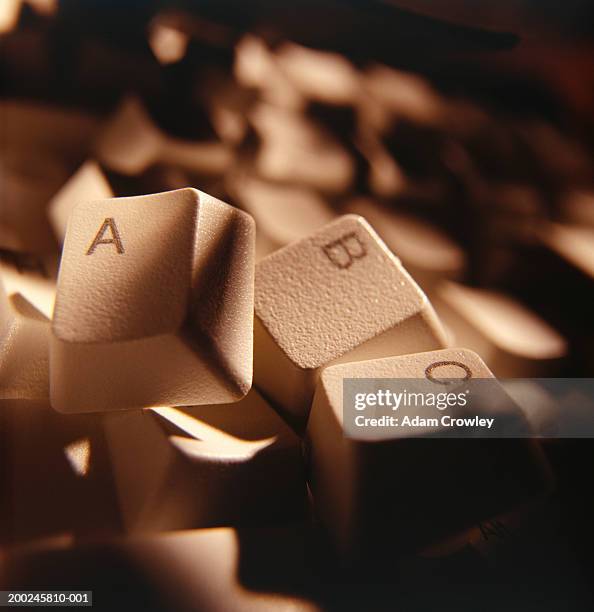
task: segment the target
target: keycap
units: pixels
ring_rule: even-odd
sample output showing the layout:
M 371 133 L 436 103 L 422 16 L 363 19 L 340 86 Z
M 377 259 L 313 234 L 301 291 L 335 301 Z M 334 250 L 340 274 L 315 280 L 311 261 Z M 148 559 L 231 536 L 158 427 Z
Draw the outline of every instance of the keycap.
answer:
M 545 225 L 540 229 L 539 234 L 543 243 L 553 251 L 589 278 L 594 278 L 594 229 L 587 227 L 582 227 L 574 225 L 566 225 L 555 223 L 550 223 Z
M 54 163 L 58 160 L 76 164 L 86 157 L 99 127 L 99 120 L 97 116 L 89 112 L 63 108 L 55 105 L 9 99 L 3 99 L 0 103 L 0 114 L 3 118 L 3 134 L 0 144 L 0 150 L 15 155 L 23 152 L 37 160 L 41 159 L 47 163 Z
M 550 488 L 550 474 L 540 450 L 532 439 L 438 439 L 432 436 L 444 428 L 440 416 L 449 413 L 425 406 L 424 410 L 437 417 L 440 424 L 431 427 L 431 434 L 423 436 L 424 430 L 404 427 L 404 418 L 400 426 L 375 429 L 370 426 L 359 429 L 346 426 L 347 413 L 343 403 L 343 380 L 349 378 L 431 380 L 438 394 L 450 388 L 459 392 L 463 383 L 472 379 L 484 379 L 489 388 L 477 398 L 468 400 L 471 415 L 495 415 L 520 425 L 524 422 L 520 409 L 505 395 L 480 357 L 467 349 L 447 349 L 359 362 L 339 364 L 325 369 L 320 376 L 306 432 L 306 447 L 309 459 L 310 486 L 313 496 L 315 510 L 332 537 L 339 551 L 347 557 L 415 547 L 459 532 L 480 520 L 514 508 L 545 494 Z M 375 410 L 370 402 L 365 411 L 356 414 L 374 416 Z M 410 407 L 405 414 L 414 416 L 418 409 Z M 425 394 L 427 387 L 418 387 Z M 478 392 L 476 385 L 470 393 Z M 403 414 L 401 405 L 398 416 Z
M 293 85 L 305 99 L 318 101 L 332 105 L 356 105 L 361 89 L 360 79 L 354 66 L 341 54 L 316 50 L 292 43 L 283 43 L 276 53 L 276 61 L 280 68 L 287 76 Z
M 78 202 L 98 200 L 114 197 L 114 194 L 107 178 L 98 163 L 88 159 L 62 187 L 49 202 L 48 209 L 48 214 L 55 235 L 61 244 L 64 240 L 68 219 L 74 207 Z
M 243 86 L 256 89 L 263 100 L 272 105 L 283 108 L 302 111 L 305 103 L 302 96 L 279 65 L 277 59 L 273 53 L 262 39 L 252 34 L 247 34 L 237 43 L 234 70 L 234 75 L 237 81 Z
M 498 377 L 533 377 L 555 374 L 568 352 L 567 343 L 563 336 L 535 313 L 510 296 L 497 291 L 467 287 L 454 282 L 444 282 L 437 290 L 434 299 L 435 307 L 441 319 L 453 334 L 453 341 L 455 346 L 466 346 L 478 352 Z
M 373 194 L 382 197 L 389 197 L 403 194 L 408 186 L 408 181 L 402 169 L 390 154 L 377 136 L 370 134 L 364 134 L 359 136 L 356 143 L 358 148 L 366 160 L 368 165 L 368 175 L 367 177 L 369 188 Z
M 254 223 L 250 216 L 197 190 L 189 188 L 152 195 L 79 203 L 71 215 L 63 252 L 52 329 L 51 356 L 51 400 L 53 408 L 65 412 L 107 411 L 165 405 L 190 405 L 231 402 L 243 397 L 251 387 Z
M 59 263 L 59 257 L 54 254 L 41 255 L 34 253 L 28 253 L 0 250 L 0 276 L 3 280 L 8 294 L 19 293 L 48 319 L 52 318 L 54 306 Z
M 339 193 L 348 189 L 354 179 L 354 164 L 347 151 L 326 131 L 304 117 L 289 111 L 261 104 L 254 109 L 250 115 L 250 120 L 261 141 L 254 162 L 254 167 L 259 176 L 265 180 L 293 184 L 297 183 L 326 193 Z
M 177 408 L 165 407 L 110 415 L 104 422 L 125 529 L 133 533 L 161 531 L 173 529 L 230 525 L 260 525 L 304 518 L 305 502 L 305 481 L 299 439 L 256 391 L 252 390 L 245 398 L 235 404 Z
M 68 168 L 52 157 L 45 158 L 31 152 L 14 155 L 8 154 L 0 156 L 0 181 L 2 185 L 2 205 L 0 209 L 0 248 L 15 251 L 45 253 L 51 252 L 56 246 L 46 215 L 46 207 L 50 199 L 68 175 Z
M 14 549 L 49 539 L 59 539 L 69 542 L 116 534 L 120 530 L 118 509 L 99 415 L 61 415 L 53 410 L 47 399 L 32 401 L 0 400 L 0 439 L 3 432 L 6 437 L 6 444 L 2 449 L 3 472 L 8 480 L 3 487 L 0 507 L 5 506 L 7 516 L 0 526 L 0 544 Z
M 49 391 L 48 349 L 49 343 L 49 320 L 20 294 L 8 295 L 0 277 L 0 400 L 27 399 L 47 399 Z
M 356 361 L 389 355 L 429 350 L 445 346 L 445 336 L 438 320 L 426 297 L 368 223 L 359 216 L 344 215 L 308 237 L 271 254 L 256 265 L 254 381 L 286 414 L 301 421 L 307 417 L 317 377 L 324 367 L 337 362 Z
M 161 163 L 179 166 L 187 170 L 206 175 L 221 174 L 232 163 L 232 153 L 226 145 L 216 141 L 196 141 L 184 140 L 166 135 L 156 126 L 138 99 L 130 96 L 124 100 L 100 136 L 96 148 L 97 159 L 112 170 L 128 175 L 137 175 L 153 164 Z
M 425 291 L 430 291 L 441 279 L 461 279 L 465 270 L 465 254 L 459 245 L 439 228 L 425 221 L 406 214 L 395 212 L 371 199 L 358 198 L 349 202 L 346 207 L 349 212 L 361 215 L 374 227 L 390 249 L 399 258 L 406 269 Z
M 0 34 L 4 34 L 10 32 L 16 28 L 18 23 L 20 14 L 25 5 L 33 9 L 35 13 L 41 16 L 50 16 L 55 12 L 57 5 L 57 0 L 4 0 L 0 5 Z
M 179 61 L 185 56 L 190 37 L 173 23 L 171 23 L 166 20 L 156 19 L 151 23 L 149 33 L 149 44 L 155 56 L 161 64 L 165 65 L 175 63 Z
M 267 182 L 244 174 L 233 178 L 230 182 L 230 192 L 242 208 L 253 216 L 256 222 L 256 256 L 258 260 L 283 246 L 305 237 L 334 218 L 334 212 L 322 197 L 313 190 L 298 186 L 282 185 Z
M 0 33 L 4 33 L 9 32 L 14 29 L 17 23 L 19 14 L 21 7 L 22 0 L 7 0 L 0 5 Z
M 370 125 L 382 131 L 388 127 L 393 117 L 405 117 L 423 123 L 432 123 L 439 119 L 444 112 L 444 104 L 440 97 L 426 80 L 414 74 L 394 69 L 385 65 L 376 64 L 369 67 L 364 74 L 364 87 L 367 94 L 367 98 L 362 98 L 361 107 L 363 120 Z

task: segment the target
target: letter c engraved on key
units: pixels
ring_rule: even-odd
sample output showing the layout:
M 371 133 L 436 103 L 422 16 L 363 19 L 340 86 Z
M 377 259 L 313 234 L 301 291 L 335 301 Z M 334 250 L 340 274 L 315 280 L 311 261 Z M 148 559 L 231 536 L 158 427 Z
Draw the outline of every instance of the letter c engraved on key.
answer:
M 107 245 L 111 244 L 114 245 L 118 254 L 124 254 L 124 249 L 118 229 L 115 222 L 114 218 L 106 218 L 85 255 L 92 255 L 99 245 Z M 112 238 L 104 238 L 104 236 L 109 229 Z
M 453 382 L 457 383 L 466 381 L 472 377 L 472 372 L 469 367 L 462 363 L 457 361 L 439 361 L 428 366 L 425 370 L 425 375 L 427 379 L 435 383 L 440 384 L 447 385 Z M 443 379 L 435 378 L 433 374 L 435 369 L 447 366 L 454 366 L 460 368 L 464 371 L 465 375 L 463 378 L 449 379 Z
M 367 252 L 364 244 L 355 232 L 350 232 L 333 241 L 321 247 L 323 251 L 333 265 L 340 269 L 347 269 L 353 264 L 355 260 L 360 259 L 366 256 Z

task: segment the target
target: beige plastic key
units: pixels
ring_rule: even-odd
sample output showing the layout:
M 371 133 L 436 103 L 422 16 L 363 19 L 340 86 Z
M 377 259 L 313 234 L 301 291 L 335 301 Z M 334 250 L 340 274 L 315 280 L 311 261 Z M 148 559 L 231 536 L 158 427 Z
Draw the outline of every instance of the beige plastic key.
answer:
M 355 68 L 345 57 L 339 54 L 316 50 L 292 43 L 284 43 L 278 50 L 276 54 L 277 63 L 297 90 L 304 98 L 334 105 L 356 105 L 361 89 L 361 85 L 359 77 Z
M 431 291 L 441 279 L 458 279 L 463 275 L 465 267 L 465 255 L 461 248 L 439 228 L 412 216 L 394 212 L 369 199 L 359 198 L 348 203 L 346 210 L 364 217 L 374 227 L 391 250 L 402 262 L 404 266 L 425 291 Z
M 47 399 L 49 392 L 49 372 L 48 359 L 50 328 L 48 319 L 19 293 L 8 295 L 0 277 L 0 400 L 24 400 Z
M 390 124 L 392 117 L 403 117 L 422 123 L 433 123 L 439 120 L 444 111 L 444 105 L 442 99 L 431 87 L 425 79 L 414 74 L 405 72 L 383 65 L 373 65 L 365 71 L 363 80 L 366 96 L 361 96 L 361 117 L 363 122 L 381 131 Z
M 231 181 L 230 190 L 235 200 L 255 219 L 257 228 L 256 237 L 256 257 L 260 259 L 283 246 L 307 236 L 320 227 L 330 222 L 334 217 L 333 211 L 323 198 L 314 191 L 303 187 L 280 185 L 266 182 L 250 176 L 240 176 Z
M 0 3 L 0 34 L 6 33 L 14 30 L 17 25 L 20 12 L 25 4 L 34 9 L 34 11 L 40 15 L 49 16 L 56 12 L 57 4 L 57 0 L 3 0 Z
M 45 253 L 57 250 L 51 228 L 46 217 L 46 207 L 52 196 L 69 175 L 68 167 L 52 157 L 51 153 L 40 154 L 36 151 L 24 151 L 17 154 L 8 153 L 4 155 L 0 153 L 0 183 L 2 187 L 2 201 L 0 205 L 0 248 L 13 251 Z
M 317 378 L 322 369 L 331 364 L 445 347 L 444 333 L 432 307 L 424 294 L 366 221 L 355 215 L 346 215 L 339 218 L 303 240 L 292 244 L 266 257 L 256 266 L 255 319 L 255 383 L 286 412 L 301 421 L 307 417 Z
M 3 279 L 8 294 L 19 293 L 48 319 L 52 318 L 55 299 L 59 262 L 59 256 L 54 254 L 43 256 L 31 253 L 5 251 L 0 254 L 0 275 Z
M 98 163 L 93 160 L 87 160 L 62 187 L 51 200 L 48 207 L 48 215 L 55 235 L 61 244 L 64 240 L 68 219 L 75 205 L 80 201 L 97 200 L 115 197 L 112 189 L 106 177 Z
M 305 483 L 299 439 L 256 391 L 252 390 L 245 398 L 236 404 L 187 407 L 180 409 L 167 407 L 110 415 L 104 422 L 124 525 L 131 533 L 209 526 L 263 524 L 302 517 L 305 507 Z
M 71 215 L 63 251 L 52 329 L 51 360 L 51 399 L 53 407 L 64 412 L 107 411 L 165 405 L 190 405 L 233 402 L 244 396 L 251 386 L 252 342 L 254 221 L 249 215 L 192 188 L 150 195 L 79 203 Z
M 161 20 L 157 18 L 150 24 L 149 31 L 149 44 L 154 55 L 162 65 L 172 64 L 178 62 L 185 56 L 190 39 L 189 35 L 180 29 L 173 23 L 169 23 L 165 20 Z
M 271 181 L 298 184 L 324 192 L 333 193 L 341 193 L 348 189 L 354 179 L 354 164 L 348 152 L 329 134 L 302 116 L 288 111 L 261 104 L 251 112 L 250 119 L 261 140 L 261 145 L 255 160 L 255 169 L 261 178 Z
M 529 430 L 521 411 L 505 393 L 478 355 L 466 349 L 441 350 L 333 366 L 323 371 L 318 384 L 306 432 L 311 490 L 316 512 L 332 536 L 339 550 L 347 556 L 365 551 L 387 551 L 415 548 L 460 532 L 482 519 L 510 510 L 546 493 L 550 486 L 550 473 L 538 447 L 530 438 L 493 439 L 465 437 L 458 439 L 434 438 L 435 433 L 445 430 L 441 415 L 504 418 L 506 423 L 515 423 L 525 431 Z M 403 393 L 412 388 L 424 395 L 446 393 L 465 394 L 467 411 L 454 413 L 454 409 L 441 410 L 429 402 L 423 409 L 416 403 L 389 410 L 399 424 L 378 428 L 359 420 L 375 418 L 377 404 L 369 400 L 360 412 L 354 405 L 347 409 L 343 402 L 343 379 L 415 379 L 405 385 L 385 386 L 379 381 L 379 389 L 399 389 Z M 418 415 L 438 422 L 408 427 L 403 415 Z M 360 387 L 368 392 L 372 386 L 362 382 Z M 483 393 L 479 385 L 489 386 Z M 466 384 L 472 387 L 468 394 Z
M 3 158 L 7 155 L 31 159 L 32 155 L 46 164 L 64 162 L 77 164 L 82 157 L 84 159 L 97 132 L 99 121 L 97 117 L 88 113 L 51 105 L 9 99 L 5 99 L 0 102 L 0 116 L 2 116 L 2 137 L 0 141 L 0 148 Z
M 4 0 L 0 5 L 0 33 L 4 33 L 12 31 L 16 26 L 21 8 L 22 2 L 24 0 Z
M 369 167 L 368 181 L 371 192 L 376 195 L 382 197 L 390 197 L 405 194 L 407 187 L 409 187 L 407 178 L 403 170 L 381 142 L 377 136 L 368 131 L 357 138 L 356 145 L 366 159 Z
M 594 228 L 586 226 L 566 225 L 555 223 L 548 223 L 538 230 L 542 242 L 572 265 L 590 278 L 594 278 Z
M 452 344 L 459 346 L 466 346 L 478 352 L 498 377 L 538 377 L 553 373 L 568 352 L 568 347 L 564 338 L 546 322 L 513 298 L 497 291 L 467 287 L 454 282 L 444 282 L 437 290 L 434 297 L 434 305 L 441 319 L 453 335 Z
M 277 58 L 262 39 L 250 34 L 242 37 L 236 47 L 236 54 L 234 68 L 234 76 L 241 85 L 258 90 L 262 99 L 273 106 L 299 111 L 303 110 L 305 103 L 304 98 L 279 65 Z
M 200 174 L 215 175 L 222 174 L 232 163 L 232 152 L 228 146 L 217 141 L 199 142 L 183 140 L 166 135 L 155 125 L 140 101 L 133 96 L 124 100 L 109 123 L 105 127 L 98 141 L 96 148 L 97 159 L 111 169 L 126 175 L 136 175 L 141 173 L 153 164 L 162 163 L 183 168 Z

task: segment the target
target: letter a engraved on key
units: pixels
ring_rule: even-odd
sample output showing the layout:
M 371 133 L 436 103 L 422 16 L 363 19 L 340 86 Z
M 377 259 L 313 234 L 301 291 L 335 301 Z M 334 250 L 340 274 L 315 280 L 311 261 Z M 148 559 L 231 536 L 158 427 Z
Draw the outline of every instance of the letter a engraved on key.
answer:
M 364 244 L 356 233 L 352 232 L 342 236 L 338 239 L 327 244 L 322 247 L 323 251 L 329 259 L 337 268 L 344 269 L 348 268 L 353 264 L 355 260 L 363 258 L 367 253 Z
M 114 218 L 106 218 L 88 250 L 87 250 L 86 255 L 92 255 L 97 247 L 98 245 L 114 244 L 118 254 L 124 254 L 124 248 Z M 111 234 L 111 238 L 107 239 L 102 238 L 109 228 Z

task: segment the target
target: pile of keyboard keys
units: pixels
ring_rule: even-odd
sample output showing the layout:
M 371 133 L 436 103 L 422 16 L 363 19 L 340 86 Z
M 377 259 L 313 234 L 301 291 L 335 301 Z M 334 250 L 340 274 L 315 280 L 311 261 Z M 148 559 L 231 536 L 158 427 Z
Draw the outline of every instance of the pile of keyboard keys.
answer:
M 535 431 L 535 439 L 485 440 L 371 439 L 344 431 L 343 380 L 353 378 L 423 378 L 438 369 L 443 377 L 480 378 L 594 377 L 594 162 L 584 141 L 545 116 L 516 117 L 472 99 L 442 93 L 421 75 L 376 62 L 360 65 L 344 55 L 205 20 L 198 11 L 140 9 L 113 29 L 113 40 L 97 35 L 90 19 L 79 23 L 75 2 L 8 1 L 0 15 L 0 71 L 6 83 L 0 113 L 0 589 L 93 589 L 95 605 L 104 608 L 211 610 L 434 609 L 444 601 L 470 611 L 480 596 L 484 609 L 525 609 L 537 589 L 546 609 L 588 610 L 593 600 L 587 574 L 593 534 L 594 449 L 589 440 L 547 440 L 547 394 L 535 384 L 515 407 Z

